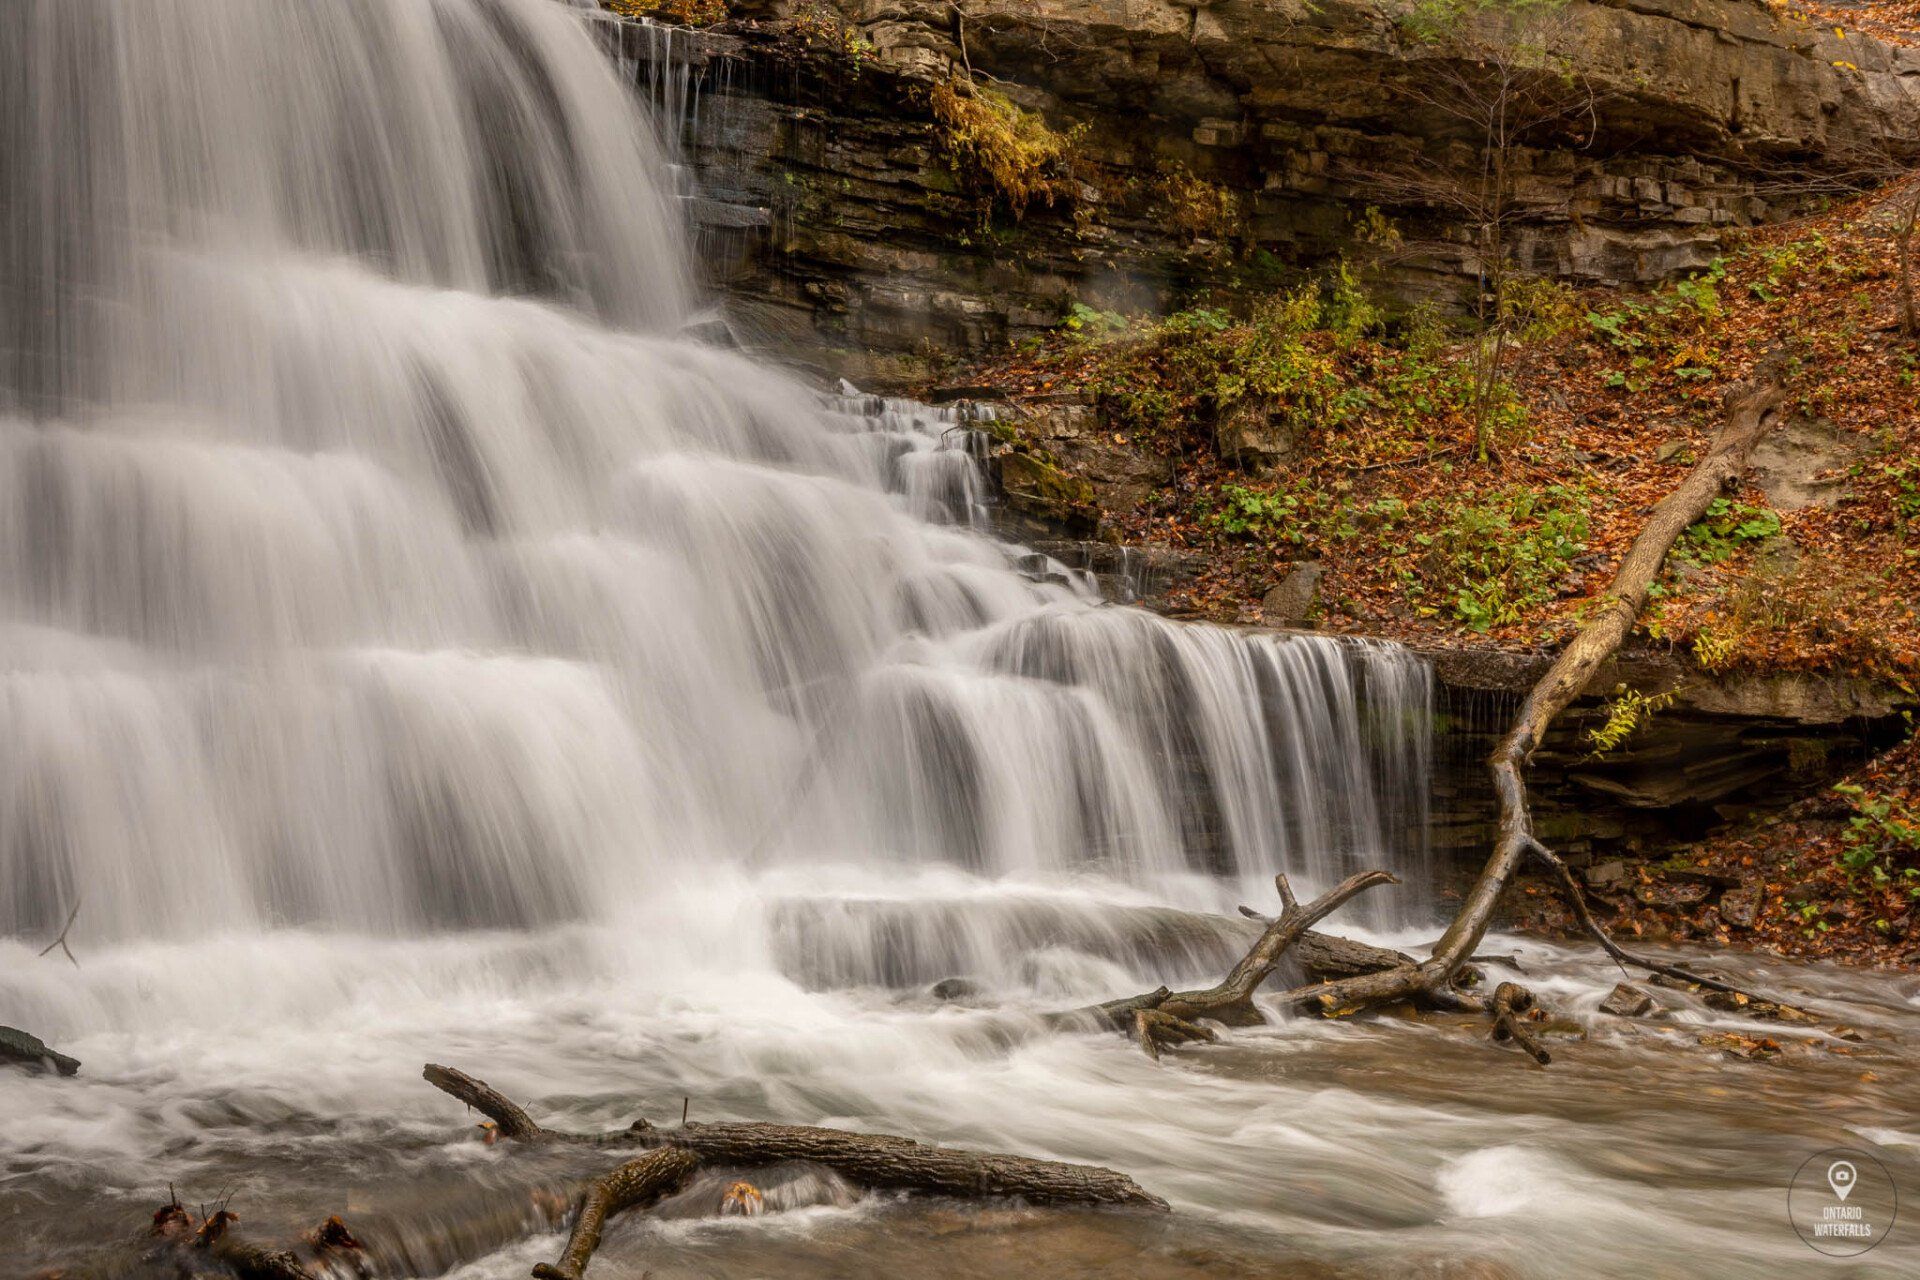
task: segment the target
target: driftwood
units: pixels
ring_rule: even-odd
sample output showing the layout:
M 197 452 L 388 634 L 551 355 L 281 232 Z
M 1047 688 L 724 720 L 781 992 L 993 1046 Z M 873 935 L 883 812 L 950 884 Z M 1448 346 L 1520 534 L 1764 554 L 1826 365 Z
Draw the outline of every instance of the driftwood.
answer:
M 1461 1012 L 1489 1012 L 1496 1040 L 1511 1040 L 1544 1064 L 1550 1058 L 1516 1016 L 1532 1005 L 1532 995 L 1516 984 L 1502 983 L 1489 1002 L 1459 990 L 1513 873 L 1530 855 L 1556 862 L 1534 836 L 1524 773 L 1552 721 L 1589 686 L 1630 634 L 1676 541 L 1739 476 L 1756 444 L 1776 422 L 1785 393 L 1777 373 L 1731 389 L 1724 402 L 1724 423 L 1705 456 L 1651 512 L 1602 597 L 1597 614 L 1580 629 L 1531 692 L 1488 763 L 1500 811 L 1495 847 L 1450 925 L 1423 961 L 1393 953 L 1369 957 L 1345 945 L 1349 963 L 1323 965 L 1321 974 L 1343 967 L 1351 972 L 1287 991 L 1279 999 L 1293 1008 L 1340 1016 L 1393 1001 L 1423 1002 Z M 1223 983 L 1207 991 L 1174 993 L 1164 989 L 1069 1014 L 1133 1033 L 1151 1056 L 1180 1043 L 1214 1039 L 1200 1017 L 1240 1026 L 1261 1019 L 1250 998 L 1284 951 L 1312 924 L 1359 891 L 1392 878 L 1376 871 L 1352 878 L 1305 909 L 1298 906 L 1283 876 L 1277 882 L 1285 909 Z M 1718 989 L 1730 988 L 1677 967 L 1650 962 L 1614 945 L 1585 912 L 1574 885 L 1577 911 L 1615 959 Z
M 580 1280 L 601 1239 L 606 1219 L 616 1213 L 650 1204 L 680 1188 L 699 1165 L 698 1157 L 687 1151 L 668 1148 L 654 1151 L 622 1165 L 596 1181 L 583 1195 L 567 1244 L 556 1264 L 536 1264 L 531 1273 L 540 1280 Z
M 1232 1026 L 1256 1025 L 1266 1020 L 1253 1003 L 1253 995 L 1276 968 L 1285 954 L 1310 928 L 1353 897 L 1374 886 L 1399 882 L 1391 873 L 1375 870 L 1355 874 L 1322 896 L 1304 905 L 1298 902 L 1285 874 L 1276 876 L 1276 888 L 1283 904 L 1281 915 L 1269 921 L 1249 951 L 1216 987 L 1176 993 L 1163 986 L 1150 992 L 1055 1016 L 1058 1024 L 1090 1023 L 1119 1029 L 1134 1036 L 1148 1055 L 1157 1059 L 1162 1049 L 1184 1043 L 1215 1040 L 1215 1033 L 1197 1023 L 1202 1017 Z
M 1550 1064 L 1552 1056 L 1538 1041 L 1527 1026 L 1524 1015 L 1534 1006 L 1534 997 L 1525 987 L 1507 981 L 1496 988 L 1491 1005 L 1493 1020 L 1492 1038 L 1498 1041 L 1511 1040 L 1542 1066 Z
M 640 1118 L 628 1129 L 598 1134 L 578 1134 L 541 1127 L 517 1104 L 482 1081 L 450 1067 L 428 1063 L 423 1078 L 488 1117 L 497 1136 L 516 1142 L 639 1146 L 653 1149 L 592 1183 L 582 1195 L 570 1239 L 558 1262 L 534 1268 L 538 1280 L 580 1280 L 610 1215 L 672 1193 L 702 1164 L 741 1168 L 797 1161 L 816 1163 L 866 1188 L 963 1197 L 1006 1196 L 1042 1203 L 1167 1209 L 1168 1205 L 1123 1174 L 1099 1167 L 923 1144 L 900 1136 L 863 1134 L 828 1128 L 765 1123 L 693 1123 L 663 1130 Z
M 59 1270 L 43 1273 L 51 1280 L 69 1276 L 73 1280 L 118 1280 L 122 1277 L 169 1275 L 207 1279 L 223 1275 L 242 1280 L 318 1280 L 324 1275 L 364 1274 L 359 1255 L 363 1245 L 338 1217 L 331 1217 L 296 1242 L 296 1247 L 276 1247 L 244 1236 L 235 1227 L 241 1218 L 222 1202 L 198 1216 L 171 1194 L 168 1202 L 153 1212 L 148 1229 L 132 1251 L 80 1272 Z

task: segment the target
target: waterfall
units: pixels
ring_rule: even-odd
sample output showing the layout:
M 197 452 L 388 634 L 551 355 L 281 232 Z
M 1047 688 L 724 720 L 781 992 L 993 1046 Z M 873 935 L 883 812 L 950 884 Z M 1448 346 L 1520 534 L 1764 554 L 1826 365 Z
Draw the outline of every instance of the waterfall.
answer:
M 1376 922 L 1421 910 L 1429 689 L 1424 666 L 1392 647 L 1184 626 L 1102 602 L 1087 579 L 991 537 L 979 461 L 953 412 L 816 390 L 685 332 L 699 313 L 668 155 L 579 11 L 545 0 L 16 0 L 0 23 L 0 665 L 0 932 L 27 941 L 55 931 L 77 899 L 94 949 L 297 932 L 346 956 L 356 941 L 649 923 L 649 947 L 686 965 L 834 972 L 844 981 L 886 981 L 886 957 L 849 967 L 825 953 L 873 952 L 871 927 L 823 901 L 889 901 L 906 934 L 920 918 L 944 963 L 989 970 L 1061 931 L 951 924 L 955 903 L 1057 899 L 1224 909 L 1284 868 L 1310 889 L 1363 864 L 1388 864 L 1413 882 Z M 687 83 L 651 85 L 655 104 L 690 111 Z M 716 961 L 711 937 L 738 929 L 757 939 Z

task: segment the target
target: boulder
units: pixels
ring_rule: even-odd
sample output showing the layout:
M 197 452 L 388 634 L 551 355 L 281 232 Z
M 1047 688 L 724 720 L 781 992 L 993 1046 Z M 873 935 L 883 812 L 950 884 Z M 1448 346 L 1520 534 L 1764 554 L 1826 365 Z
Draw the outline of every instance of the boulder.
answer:
M 1264 400 L 1246 398 L 1230 406 L 1219 415 L 1214 430 L 1216 448 L 1219 454 L 1247 471 L 1257 473 L 1269 471 L 1294 459 L 1300 454 L 1304 433 L 1303 426 L 1292 413 L 1278 409 Z
M 1743 929 L 1752 929 L 1758 914 L 1759 892 L 1753 889 L 1738 889 L 1725 892 L 1719 900 L 1718 909 L 1722 920 L 1730 926 Z
M 1284 579 L 1267 591 L 1262 602 L 1263 619 L 1267 626 L 1293 628 L 1310 626 L 1317 611 L 1320 581 L 1323 575 L 1323 568 L 1318 561 L 1307 561 L 1294 566 Z
M 929 994 L 933 999 L 945 1002 L 968 1001 L 977 999 L 983 993 L 980 984 L 971 979 L 960 977 L 941 979 L 930 987 Z
M 1599 1006 L 1602 1012 L 1618 1017 L 1635 1018 L 1646 1016 L 1654 1007 L 1653 997 L 1641 988 L 1623 982 L 1617 984 Z

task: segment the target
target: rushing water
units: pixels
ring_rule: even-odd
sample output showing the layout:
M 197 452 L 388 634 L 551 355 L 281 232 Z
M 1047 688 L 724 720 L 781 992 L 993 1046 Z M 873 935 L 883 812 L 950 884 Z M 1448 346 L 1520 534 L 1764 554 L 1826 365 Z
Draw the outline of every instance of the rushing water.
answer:
M 521 1272 L 528 1186 L 570 1170 L 452 1141 L 459 1118 L 416 1078 L 423 1060 L 454 1061 L 578 1123 L 612 1123 L 636 1107 L 850 1124 L 1117 1164 L 1177 1202 L 1184 1226 L 1103 1215 L 969 1217 L 869 1202 L 719 1229 L 695 1220 L 616 1233 L 607 1274 L 997 1274 L 1034 1249 L 1085 1275 L 1105 1256 L 1259 1258 L 1383 1274 L 1466 1251 L 1541 1275 L 1591 1272 L 1640 1198 L 1662 1191 L 1662 1240 L 1710 1230 L 1737 1260 L 1802 1257 L 1757 1202 L 1790 1168 L 1709 1169 L 1709 1150 L 1787 1152 L 1837 1134 L 1911 1150 L 1920 1120 L 1886 1088 L 1816 1133 L 1785 1114 L 1750 1142 L 1751 1089 L 1710 1117 L 1649 1101 L 1644 1134 L 1609 1145 L 1581 1085 L 1647 1056 L 1640 1041 L 1483 1111 L 1488 1071 L 1526 1082 L 1511 1058 L 1425 1030 L 1403 1032 L 1286 1026 L 1160 1069 L 1113 1037 L 1023 1037 L 1000 1015 L 1218 971 L 1216 948 L 1176 945 L 1144 923 L 1166 906 L 1224 913 L 1285 868 L 1308 890 L 1362 864 L 1390 865 L 1410 883 L 1348 914 L 1409 941 L 1426 927 L 1427 673 L 1394 648 L 1180 627 L 1119 607 L 988 536 L 965 423 L 912 406 L 823 393 L 684 335 L 700 315 L 675 203 L 682 184 L 579 13 L 549 0 L 11 0 L 0 35 L 0 1021 L 30 1028 L 87 1063 L 75 1081 L 0 1075 L 0 1232 L 46 1262 L 125 1230 L 171 1180 L 191 1199 L 233 1190 L 256 1222 L 294 1224 L 318 1207 L 387 1226 L 394 1270 Z M 1895 1038 L 1915 997 L 1805 977 Z M 990 1012 L 934 1005 L 920 986 L 949 974 L 977 979 Z M 77 904 L 77 968 L 34 954 Z M 1605 975 L 1567 957 L 1566 1000 L 1591 1006 Z

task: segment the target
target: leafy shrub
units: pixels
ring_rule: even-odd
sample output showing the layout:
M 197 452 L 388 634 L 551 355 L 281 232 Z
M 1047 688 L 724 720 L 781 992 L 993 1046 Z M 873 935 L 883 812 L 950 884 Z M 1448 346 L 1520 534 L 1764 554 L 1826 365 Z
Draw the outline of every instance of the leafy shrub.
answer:
M 613 12 L 631 18 L 662 16 L 671 21 L 691 26 L 709 26 L 728 18 L 728 0 L 604 0 L 604 6 Z
M 796 36 L 810 48 L 837 54 L 842 57 L 858 72 L 874 51 L 873 45 L 858 28 L 847 22 L 841 15 L 819 0 L 807 0 L 794 10 L 790 19 L 790 26 Z
M 1869 876 L 1878 886 L 1901 880 L 1910 896 L 1920 900 L 1920 860 L 1920 805 L 1902 796 L 1871 791 L 1856 784 L 1841 783 L 1832 788 L 1849 799 L 1855 811 L 1842 835 L 1841 863 L 1854 873 Z
M 1412 508 L 1412 517 L 1430 531 L 1415 533 L 1414 542 L 1427 550 L 1420 560 L 1417 587 L 1443 597 L 1447 611 L 1469 628 L 1481 632 L 1516 621 L 1526 608 L 1551 601 L 1585 545 L 1590 526 L 1585 495 L 1564 485 L 1554 485 L 1538 490 L 1516 485 L 1450 500 L 1430 499 Z
M 1670 705 L 1677 698 L 1678 690 L 1670 690 L 1659 694 L 1647 695 L 1620 684 L 1606 706 L 1607 715 L 1604 721 L 1588 730 L 1587 737 L 1592 747 L 1591 757 L 1600 757 L 1620 748 L 1654 714 Z
M 1310 507 L 1301 494 L 1285 490 L 1259 491 L 1236 485 L 1226 485 L 1219 491 L 1224 503 L 1210 513 L 1209 519 L 1221 532 L 1234 536 L 1254 536 L 1278 538 L 1297 544 L 1306 541 L 1306 530 L 1301 519 Z
M 1748 544 L 1779 536 L 1782 526 L 1778 515 L 1771 510 L 1717 497 L 1710 504 L 1703 518 L 1685 530 L 1675 554 L 1697 565 L 1714 565 L 1726 560 Z

